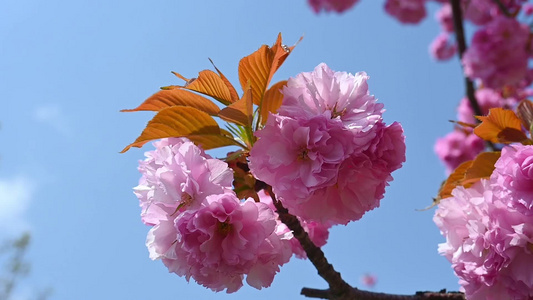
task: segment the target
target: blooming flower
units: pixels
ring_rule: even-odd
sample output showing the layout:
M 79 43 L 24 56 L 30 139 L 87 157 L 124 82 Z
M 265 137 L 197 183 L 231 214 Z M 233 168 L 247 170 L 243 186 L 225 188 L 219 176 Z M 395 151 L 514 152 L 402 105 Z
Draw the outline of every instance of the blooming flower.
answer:
M 154 142 L 155 150 L 144 153 L 147 158 L 139 163 L 139 170 L 142 174 L 139 184 L 133 191 L 138 198 L 142 209 L 141 218 L 146 224 L 153 225 L 157 224 L 159 220 L 165 219 L 167 214 L 173 214 L 179 210 L 196 208 L 203 202 L 208 195 L 223 193 L 232 189 L 233 174 L 225 162 L 212 158 L 206 154 L 192 142 L 184 138 L 170 138 Z
M 462 163 L 474 159 L 485 148 L 485 144 L 483 140 L 474 134 L 470 134 L 463 131 L 456 130 L 439 139 L 438 138 L 433 149 L 439 158 L 444 164 L 446 168 L 446 172 L 449 174 Z
M 500 158 L 495 165 L 495 169 L 491 177 L 491 182 L 493 182 L 495 192 L 502 201 L 511 207 L 517 210 L 524 215 L 533 215 L 533 146 L 526 146 L 519 144 L 503 147 Z
M 531 299 L 533 295 L 533 279 L 530 274 L 533 263 L 533 216 L 531 210 L 533 151 L 533 146 L 512 145 L 504 147 L 502 155 L 495 164 L 496 168 L 489 180 L 481 180 L 469 188 L 459 186 L 452 191 L 452 196 L 441 200 L 435 213 L 434 220 L 446 239 L 445 243 L 439 245 L 439 252 L 451 262 L 455 273 L 459 278 L 459 283 L 467 299 Z
M 315 13 L 319 13 L 320 11 L 324 10 L 328 12 L 330 11 L 334 11 L 338 13 L 341 13 L 347 10 L 356 4 L 359 0 L 308 0 L 309 5 L 312 7 L 315 12 Z
M 447 0 L 436 13 L 435 17 L 441 26 L 441 27 L 444 31 L 449 33 L 454 32 L 454 28 L 453 19 L 452 9 L 450 4 Z
M 168 220 L 163 221 L 151 229 L 147 239 L 147 243 L 152 259 L 161 259 L 171 272 L 184 276 L 188 280 L 192 278 L 199 283 L 215 291 L 220 291 L 226 289 L 227 293 L 235 292 L 241 287 L 245 274 L 248 284 L 256 288 L 268 287 L 272 282 L 274 275 L 279 271 L 279 267 L 288 261 L 292 253 L 289 242 L 280 238 L 276 233 L 276 222 L 273 211 L 265 204 L 257 203 L 250 199 L 242 203 L 233 194 L 227 193 L 208 196 L 204 205 L 196 210 L 187 210 L 181 213 L 174 221 Z
M 497 17 L 485 26 L 474 34 L 471 45 L 464 54 L 462 61 L 466 75 L 473 79 L 477 78 L 481 79 L 484 85 L 489 88 L 498 89 L 508 85 L 516 85 L 527 75 L 528 61 L 527 45 L 529 37 L 529 30 L 527 25 L 520 23 L 514 19 L 505 17 Z
M 400 22 L 408 24 L 416 24 L 420 22 L 426 15 L 425 0 L 387 0 L 385 4 L 385 11 L 392 16 L 399 20 Z
M 250 168 L 257 178 L 273 186 L 276 194 L 287 199 L 304 199 L 315 190 L 335 183 L 340 164 L 351 154 L 353 147 L 350 142 L 351 135 L 340 127 L 340 123 L 329 122 L 323 115 L 307 120 L 297 120 L 292 118 L 276 115 L 270 115 L 264 129 L 256 133 L 259 138 L 250 153 Z
M 274 191 L 291 213 L 296 215 L 307 221 L 316 221 L 326 225 L 328 222 L 345 224 L 350 221 L 359 219 L 366 211 L 378 206 L 383 195 L 386 182 L 392 180 L 390 173 L 400 167 L 405 159 L 405 145 L 401 126 L 398 122 L 388 127 L 383 123 L 381 116 L 383 105 L 377 104 L 374 97 L 369 95 L 366 74 L 361 72 L 354 75 L 342 72 L 333 72 L 324 64 L 320 64 L 312 73 L 302 73 L 288 81 L 287 87 L 283 90 L 284 98 L 278 114 L 270 115 L 264 128 L 256 133 L 258 139 L 250 153 L 250 169 L 257 178 L 272 186 Z M 361 181 L 355 185 L 354 177 Z
M 449 40 L 449 34 L 445 33 L 440 33 L 430 45 L 430 52 L 432 56 L 438 60 L 447 60 L 451 58 L 456 54 L 457 50 L 457 45 Z

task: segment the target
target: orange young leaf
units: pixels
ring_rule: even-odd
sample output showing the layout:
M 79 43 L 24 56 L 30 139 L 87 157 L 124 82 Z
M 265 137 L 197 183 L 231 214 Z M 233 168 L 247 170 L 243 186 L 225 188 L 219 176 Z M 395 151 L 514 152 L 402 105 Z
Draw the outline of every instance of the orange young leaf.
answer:
M 240 125 L 251 128 L 253 120 L 253 111 L 252 92 L 250 87 L 248 86 L 244 93 L 242 98 L 236 102 L 226 107 L 219 112 L 218 115 L 220 118 L 226 121 Z
M 244 89 L 250 81 L 252 89 L 254 104 L 259 105 L 268 86 L 274 74 L 279 68 L 294 48 L 295 46 L 288 47 L 282 44 L 282 38 L 279 33 L 276 43 L 271 47 L 264 45 L 260 47 L 257 51 L 241 59 L 239 63 L 239 80 L 244 91 Z
M 472 184 L 481 179 L 488 179 L 494 171 L 496 161 L 501 157 L 501 152 L 482 152 L 472 161 L 472 165 L 468 168 L 464 176 L 462 183 L 465 184 Z
M 239 96 L 235 88 L 231 83 L 225 76 L 215 65 L 213 61 L 209 58 L 209 60 L 217 72 L 228 88 L 231 96 L 231 102 L 235 102 L 239 100 Z
M 220 109 L 210 100 L 204 97 L 189 91 L 181 89 L 171 89 L 169 90 L 162 90 L 154 94 L 143 102 L 141 105 L 134 109 L 127 109 L 121 110 L 122 112 L 145 111 L 159 111 L 165 108 L 173 106 L 187 106 L 196 108 L 209 114 L 210 115 L 216 115 Z
M 199 73 L 197 78 L 189 80 L 182 88 L 198 92 L 205 95 L 212 97 L 223 104 L 228 105 L 233 102 L 230 90 L 222 78 L 216 73 L 210 70 L 204 70 Z
M 261 118 L 261 124 L 265 124 L 268 118 L 269 112 L 275 113 L 281 105 L 283 99 L 283 95 L 280 90 L 287 84 L 287 80 L 283 80 L 274 84 L 265 92 L 264 97 L 259 109 Z
M 444 184 L 439 191 L 438 198 L 437 196 L 436 202 L 441 200 L 452 196 L 451 192 L 458 186 L 462 185 L 465 175 L 467 171 L 472 165 L 474 161 L 467 161 L 458 166 L 448 178 Z
M 483 139 L 495 143 L 501 143 L 520 142 L 527 137 L 522 132 L 522 137 L 515 131 L 521 131 L 521 122 L 520 120 L 513 111 L 500 108 L 491 108 L 488 116 L 476 116 L 482 123 L 477 126 L 474 130 L 474 133 Z
M 180 106 L 173 106 L 160 110 L 148 124 L 139 137 L 131 144 L 124 148 L 120 153 L 124 153 L 132 147 L 142 147 L 146 142 L 157 139 L 172 137 L 186 137 L 205 149 L 209 149 L 231 145 L 241 145 L 230 136 L 226 131 L 222 131 L 215 120 L 206 113 L 192 107 Z

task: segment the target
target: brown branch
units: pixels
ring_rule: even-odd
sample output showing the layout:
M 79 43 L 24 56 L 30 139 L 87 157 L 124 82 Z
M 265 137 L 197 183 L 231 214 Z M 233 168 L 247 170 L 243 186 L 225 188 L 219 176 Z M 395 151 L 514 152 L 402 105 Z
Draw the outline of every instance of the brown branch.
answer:
M 501 12 L 507 17 L 511 17 L 512 16 L 511 14 L 505 5 L 499 0 L 492 0 L 498 7 Z
M 350 293 L 352 287 L 342 279 L 340 273 L 336 271 L 326 258 L 322 250 L 313 243 L 305 230 L 304 230 L 296 216 L 290 214 L 280 201 L 277 200 L 270 186 L 268 186 L 267 190 L 270 195 L 279 215 L 280 220 L 291 230 L 302 246 L 307 255 L 308 258 L 313 264 L 317 270 L 319 275 L 329 284 L 330 290 L 330 294 L 341 297 Z
M 463 24 L 463 19 L 461 5 L 461 0 L 450 0 L 452 8 L 453 19 L 454 25 L 454 29 L 459 52 L 458 54 L 461 61 L 463 56 L 463 55 L 467 48 Z M 483 114 L 475 96 L 475 90 L 474 85 L 471 79 L 466 76 L 465 77 L 466 95 L 476 115 L 483 115 Z
M 460 61 L 462 61 L 463 55 L 467 48 L 464 30 L 463 22 L 463 18 L 460 0 L 450 0 L 452 8 L 452 12 L 454 25 L 454 29 L 459 52 L 458 53 Z M 465 81 L 466 93 L 467 98 L 474 112 L 474 114 L 480 116 L 484 115 L 480 107 L 475 95 L 475 89 L 473 81 L 467 76 L 464 76 Z M 497 149 L 493 143 L 488 140 L 486 143 L 492 151 L 496 151 Z M 480 121 L 476 119 L 477 123 Z
M 354 287 L 349 296 L 341 299 L 344 300 L 465 300 L 465 297 L 463 293 L 455 292 L 447 292 L 443 290 L 439 292 L 418 292 L 413 295 L 400 295 L 381 293 L 359 290 Z M 330 299 L 340 299 L 338 298 L 333 298 L 329 290 L 321 290 L 317 289 L 303 288 L 301 294 L 309 298 Z
M 337 300 L 442 300 L 464 300 L 463 294 L 459 293 L 446 293 L 444 290 L 438 293 L 428 292 L 419 292 L 414 295 L 399 295 L 379 293 L 360 290 L 351 286 L 343 280 L 340 273 L 336 271 L 326 258 L 322 250 L 314 244 L 296 216 L 290 214 L 280 201 L 278 201 L 270 186 L 266 186 L 266 191 L 271 197 L 280 219 L 293 233 L 294 237 L 299 241 L 307 255 L 308 259 L 312 262 L 319 274 L 329 285 L 329 289 L 323 290 L 303 288 L 301 294 L 307 297 Z

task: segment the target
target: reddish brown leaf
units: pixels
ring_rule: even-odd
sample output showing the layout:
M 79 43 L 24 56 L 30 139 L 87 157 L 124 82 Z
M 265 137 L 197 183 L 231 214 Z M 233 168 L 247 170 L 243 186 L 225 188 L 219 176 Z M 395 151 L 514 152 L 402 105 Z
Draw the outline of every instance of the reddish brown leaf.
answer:
M 220 118 L 226 121 L 240 125 L 251 128 L 253 120 L 253 111 L 252 92 L 250 86 L 245 91 L 243 97 L 238 101 L 226 107 L 219 112 L 218 115 Z
M 241 145 L 236 141 L 227 135 L 227 132 L 221 130 L 215 120 L 206 113 L 192 107 L 180 106 L 172 106 L 159 111 L 147 125 L 140 136 L 134 142 L 123 149 L 120 153 L 124 153 L 132 147 L 140 147 L 149 141 L 163 138 L 174 137 L 186 137 L 201 146 L 205 149 L 209 149 L 231 145 Z
M 228 105 L 233 102 L 232 99 L 231 93 L 223 79 L 216 73 L 210 70 L 204 70 L 199 73 L 198 78 L 189 80 L 187 84 L 183 88 L 201 93 L 208 96 L 212 97 L 217 100 L 226 105 Z
M 452 174 L 450 174 L 448 178 L 440 190 L 437 198 L 435 202 L 437 202 L 441 200 L 452 196 L 451 192 L 458 186 L 462 185 L 462 181 L 464 180 L 466 172 L 472 165 L 474 161 L 468 161 L 463 163 L 456 168 Z
M 495 143 L 521 142 L 523 140 L 516 140 L 510 141 L 505 139 L 512 138 L 516 138 L 516 134 L 506 134 L 506 132 L 502 133 L 502 131 L 507 130 L 507 132 L 511 132 L 516 133 L 511 129 L 521 131 L 521 124 L 520 120 L 513 111 L 500 108 L 491 108 L 488 116 L 476 116 L 482 123 L 477 126 L 474 130 L 474 133 L 485 140 Z
M 476 182 L 481 179 L 488 179 L 491 175 L 495 167 L 494 165 L 499 158 L 502 152 L 483 152 L 478 155 L 472 162 L 472 164 L 467 170 L 462 181 L 462 185 L 467 184 L 472 184 Z
M 521 121 L 523 126 L 533 135 L 533 102 L 529 100 L 525 99 L 518 104 L 516 111 L 517 115 Z
M 289 47 L 282 44 L 282 37 L 279 33 L 276 43 L 271 47 L 264 45 L 250 55 L 243 58 L 239 63 L 239 80 L 243 89 L 243 91 L 249 82 L 251 84 L 253 96 L 254 104 L 259 105 L 268 86 L 274 74 L 279 68 L 291 52 L 295 46 Z
M 211 59 L 209 57 L 209 61 L 210 61 L 217 72 L 228 88 L 231 96 L 231 102 L 235 102 L 239 100 L 239 96 L 235 88 L 231 83 L 225 76 L 215 65 Z
M 172 89 L 168 90 L 162 90 L 156 93 L 144 101 L 141 105 L 134 109 L 127 109 L 121 110 L 122 112 L 143 111 L 159 111 L 165 108 L 173 106 L 189 106 L 205 112 L 211 115 L 216 115 L 220 109 L 210 100 L 204 97 L 189 91 L 181 89 Z
M 283 99 L 283 95 L 281 92 L 282 88 L 287 84 L 287 80 L 283 80 L 274 84 L 266 91 L 262 101 L 259 108 L 261 119 L 261 124 L 265 124 L 268 118 L 269 112 L 275 113 L 281 105 Z

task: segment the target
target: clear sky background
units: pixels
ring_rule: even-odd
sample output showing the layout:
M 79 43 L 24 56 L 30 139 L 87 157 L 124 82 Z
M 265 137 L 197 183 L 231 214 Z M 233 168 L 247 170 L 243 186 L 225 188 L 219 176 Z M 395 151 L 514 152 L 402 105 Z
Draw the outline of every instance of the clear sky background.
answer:
M 439 64 L 428 55 L 428 45 L 440 30 L 433 16 L 437 6 L 430 2 L 428 16 L 419 26 L 404 26 L 384 13 L 382 0 L 363 0 L 348 13 L 315 15 L 304 0 L 235 1 L 121 0 L 7 0 L 0 4 L 0 240 L 29 229 L 34 237 L 28 257 L 32 264 L 32 275 L 18 291 L 20 300 L 37 289 L 51 286 L 54 290 L 53 299 L 304 299 L 298 293 L 302 287 L 326 288 L 326 284 L 317 274 L 310 262 L 293 258 L 276 277 L 270 288 L 259 291 L 246 286 L 235 294 L 215 293 L 168 272 L 160 261 L 150 261 L 144 242 L 149 229 L 140 222 L 138 202 L 132 191 L 139 178 L 137 163 L 152 146 L 148 144 L 142 149 L 135 148 L 124 154 L 117 153 L 137 137 L 153 114 L 149 112 L 119 113 L 120 109 L 135 107 L 162 86 L 179 83 L 170 70 L 193 78 L 201 70 L 211 68 L 208 58 L 238 87 L 237 62 L 264 44 L 272 44 L 280 31 L 289 46 L 305 36 L 276 75 L 273 82 L 288 78 L 324 62 L 334 70 L 351 72 L 366 71 L 370 76 L 369 89 L 387 109 L 384 117 L 387 123 L 398 121 L 404 125 L 407 144 L 407 161 L 402 169 L 396 171 L 380 207 L 368 213 L 359 221 L 332 229 L 328 244 L 323 248 L 327 257 L 348 282 L 360 288 L 360 276 L 369 271 L 379 278 L 375 291 L 411 294 L 419 290 L 458 289 L 457 281 L 447 261 L 437 253 L 437 244 L 444 241 L 432 220 L 433 210 L 421 212 L 415 210 L 429 206 L 444 177 L 444 169 L 432 151 L 435 140 L 451 130 L 456 108 L 464 89 L 458 59 Z M 213 152 L 214 156 L 222 157 L 225 152 Z

